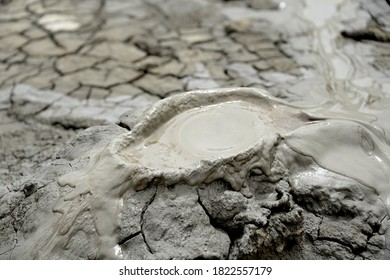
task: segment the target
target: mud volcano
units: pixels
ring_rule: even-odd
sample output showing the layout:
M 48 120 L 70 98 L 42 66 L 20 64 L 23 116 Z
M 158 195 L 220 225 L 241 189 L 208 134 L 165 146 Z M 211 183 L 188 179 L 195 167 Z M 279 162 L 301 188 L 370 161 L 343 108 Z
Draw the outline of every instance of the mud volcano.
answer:
M 383 131 L 369 123 L 344 119 L 318 117 L 303 108 L 292 107 L 269 95 L 264 90 L 248 88 L 233 88 L 188 92 L 162 100 L 140 116 L 136 125 L 128 133 L 124 129 L 105 127 L 90 129 L 78 136 L 72 146 L 64 149 L 60 161 L 71 166 L 70 172 L 60 177 L 57 201 L 52 199 L 49 207 L 56 213 L 38 213 L 46 219 L 30 232 L 23 245 L 15 249 L 14 258 L 51 258 L 198 259 L 287 258 L 291 259 L 346 258 L 365 256 L 372 258 L 389 258 L 390 235 L 387 228 L 389 207 L 389 148 Z M 99 139 L 94 143 L 80 145 L 82 140 L 89 137 Z

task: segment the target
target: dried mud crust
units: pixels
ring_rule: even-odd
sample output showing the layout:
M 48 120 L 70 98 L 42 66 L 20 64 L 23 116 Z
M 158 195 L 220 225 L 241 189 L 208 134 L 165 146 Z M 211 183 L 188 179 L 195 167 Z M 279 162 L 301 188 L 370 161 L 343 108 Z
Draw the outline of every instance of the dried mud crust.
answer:
M 350 104 L 388 105 L 390 62 L 388 58 L 389 8 L 386 1 L 356 1 L 357 8 L 351 7 L 342 10 L 356 9 L 357 15 L 334 20 L 342 26 L 336 30 L 335 55 L 340 49 L 355 68 L 356 78 L 346 77 L 347 84 L 359 84 L 351 90 L 326 80 L 328 63 L 331 56 L 318 55 L 318 49 L 313 48 L 313 23 L 287 17 L 288 24 L 275 23 L 278 13 L 272 1 L 194 1 L 185 7 L 178 1 L 109 1 L 5 0 L 0 3 L 0 259 L 24 258 L 22 244 L 37 233 L 46 218 L 62 215 L 49 207 L 69 191 L 55 184 L 57 176 L 86 165 L 87 158 L 75 159 L 81 154 L 125 130 L 116 126 L 88 130 L 66 145 L 79 130 L 97 125 L 117 123 L 128 129 L 132 128 L 138 115 L 158 100 L 186 90 L 233 86 L 267 87 L 272 94 L 289 102 L 325 102 L 322 97 L 345 91 L 363 97 Z M 187 186 L 157 190 L 157 185 L 142 191 L 126 194 L 119 237 L 125 258 L 262 258 L 389 259 L 388 246 L 383 230 L 389 219 L 359 210 L 355 202 L 366 203 L 353 182 L 345 182 L 345 178 L 337 178 L 345 187 L 333 189 L 308 182 L 304 187 L 284 181 L 275 184 L 253 174 L 248 182 L 250 186 L 240 193 L 231 189 L 228 183 L 219 181 L 205 187 L 191 188 Z M 84 226 L 67 245 L 66 258 L 97 258 L 95 228 L 87 209 L 76 222 Z M 281 207 L 267 207 L 260 203 L 266 196 L 284 201 Z M 212 247 L 205 237 L 194 240 L 201 226 L 206 228 L 212 245 L 218 238 L 222 243 Z M 185 205 L 188 200 L 200 222 L 193 220 L 194 228 L 185 220 L 192 219 Z M 378 125 L 385 127 L 389 114 L 383 111 L 378 118 Z M 247 190 L 256 186 L 260 193 L 256 199 Z M 169 225 L 160 225 L 154 216 L 171 221 Z M 50 25 L 53 17 L 63 24 Z M 161 202 L 169 211 L 158 211 Z M 302 1 L 296 1 L 300 15 Z M 163 253 L 165 246 L 169 247 L 172 253 Z M 185 242 L 178 240 L 187 231 Z M 269 11 L 276 12 L 270 17 L 264 16 Z
M 197 186 L 178 184 L 174 186 L 163 186 L 158 180 L 151 182 L 145 190 L 137 191 L 129 188 L 123 197 L 123 207 L 119 216 L 119 226 L 116 231 L 123 258 L 128 259 L 389 259 L 388 233 L 383 231 L 388 221 L 383 216 L 383 203 L 366 194 L 373 191 L 348 178 L 322 169 L 317 168 L 323 180 L 319 181 L 313 180 L 313 174 L 296 178 L 282 178 L 272 181 L 257 169 L 249 173 L 245 185 L 240 191 L 234 190 L 228 182 L 220 180 Z M 55 155 L 59 158 L 38 169 L 34 175 L 26 176 L 19 189 L 11 188 L 2 194 L 1 258 L 6 259 L 32 258 L 25 253 L 56 226 L 56 220 L 60 220 L 68 202 L 62 199 L 72 193 L 71 187 L 58 187 L 57 180 L 62 174 L 85 168 L 88 161 L 88 151 L 105 145 L 126 130 L 115 125 L 90 128 L 82 132 Z M 86 205 L 72 221 L 65 243 L 61 243 L 62 250 L 53 251 L 44 258 L 82 259 L 94 259 L 99 257 L 99 240 L 92 207 Z M 309 169 L 317 165 L 309 158 L 303 158 Z M 82 205 L 92 193 L 79 197 Z

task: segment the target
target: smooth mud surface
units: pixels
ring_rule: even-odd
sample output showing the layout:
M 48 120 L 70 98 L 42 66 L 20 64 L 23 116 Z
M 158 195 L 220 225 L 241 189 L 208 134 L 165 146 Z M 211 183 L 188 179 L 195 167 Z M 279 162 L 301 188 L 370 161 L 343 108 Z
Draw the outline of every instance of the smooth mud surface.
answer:
M 167 122 L 159 127 L 137 145 L 131 145 L 121 154 L 129 160 L 149 168 L 170 168 L 187 167 L 198 163 L 202 160 L 214 160 L 218 158 L 224 158 L 236 155 L 249 149 L 253 146 L 265 135 L 284 131 L 272 117 L 273 106 L 266 104 L 258 106 L 244 101 L 233 101 L 212 105 L 207 105 L 189 110 L 177 115 Z M 296 119 L 296 126 L 300 121 Z M 293 122 L 293 118 L 288 121 Z

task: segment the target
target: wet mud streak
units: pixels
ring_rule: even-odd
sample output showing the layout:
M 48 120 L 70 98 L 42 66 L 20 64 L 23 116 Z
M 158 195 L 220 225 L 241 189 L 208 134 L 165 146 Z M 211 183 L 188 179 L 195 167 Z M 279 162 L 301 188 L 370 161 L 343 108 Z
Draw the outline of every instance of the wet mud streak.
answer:
M 311 28 L 311 39 L 313 46 L 313 50 L 319 56 L 326 80 L 329 97 L 327 104 L 318 108 L 314 113 L 323 116 L 346 117 L 364 120 L 371 122 L 375 120 L 374 114 L 366 113 L 365 108 L 370 107 L 371 100 L 376 100 L 378 105 L 380 100 L 383 100 L 384 96 L 381 90 L 381 86 L 355 57 L 348 54 L 344 49 L 340 41 L 343 28 L 342 21 L 347 17 L 351 19 L 355 18 L 359 7 L 359 3 L 351 3 L 345 0 L 318 1 L 306 0 L 305 3 L 306 6 L 301 17 Z M 341 18 L 342 10 L 348 5 L 354 6 L 348 10 L 348 13 Z M 375 107 L 371 109 L 379 109 Z
M 385 141 L 383 135 L 371 125 L 341 120 L 333 120 L 329 119 L 324 121 L 312 123 L 302 127 L 290 133 L 285 136 L 286 143 L 292 148 L 300 153 L 311 156 L 319 165 L 327 169 L 354 179 L 366 186 L 375 190 L 382 201 L 385 205 L 389 214 L 390 212 L 390 182 L 389 178 L 390 170 L 390 148 Z
M 72 172 L 63 176 L 59 180 L 59 184 L 64 187 L 68 185 L 74 189 L 65 197 L 61 199 L 54 211 L 60 212 L 62 215 L 54 226 L 52 231 L 41 239 L 33 254 L 35 259 L 60 258 L 63 256 L 65 248 L 74 233 L 81 229 L 75 221 L 87 211 L 91 214 L 95 227 L 99 245 L 97 256 L 98 259 L 115 259 L 120 257 L 120 252 L 115 250 L 118 241 L 116 232 L 118 227 L 118 218 L 121 208 L 121 197 L 129 183 L 128 179 L 129 175 L 125 167 L 119 163 L 111 152 L 110 144 L 94 158 L 92 158 L 89 166 L 84 170 Z

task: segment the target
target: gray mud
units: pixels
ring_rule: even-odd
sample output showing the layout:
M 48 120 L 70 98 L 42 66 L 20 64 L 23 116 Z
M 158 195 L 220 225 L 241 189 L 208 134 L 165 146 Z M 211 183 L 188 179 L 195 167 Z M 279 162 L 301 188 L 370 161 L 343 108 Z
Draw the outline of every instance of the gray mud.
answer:
M 159 1 L 73 1 L 15 0 L 0 2 L 0 259 L 346 259 L 390 259 L 390 180 L 389 124 L 390 66 L 389 54 L 390 7 L 386 1 L 314 0 L 286 1 L 194 1 L 184 6 L 179 0 Z M 215 88 L 234 88 L 229 91 Z

